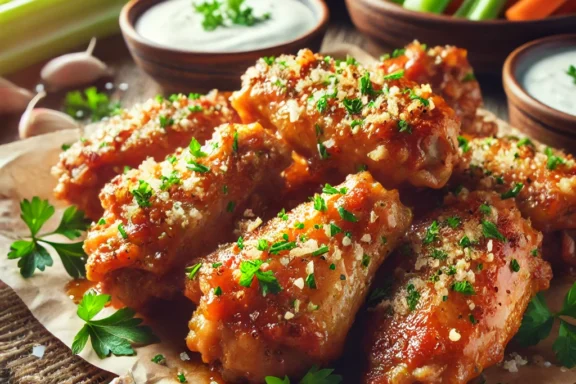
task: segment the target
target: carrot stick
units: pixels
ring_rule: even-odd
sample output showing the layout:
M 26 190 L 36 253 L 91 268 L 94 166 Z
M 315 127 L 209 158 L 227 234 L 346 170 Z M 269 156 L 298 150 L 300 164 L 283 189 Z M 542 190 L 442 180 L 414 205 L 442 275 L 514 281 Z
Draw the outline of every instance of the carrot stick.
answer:
M 557 9 L 568 0 L 522 0 L 517 3 L 508 9 L 505 14 L 507 19 L 516 21 L 540 19 L 545 18 L 553 13 Z

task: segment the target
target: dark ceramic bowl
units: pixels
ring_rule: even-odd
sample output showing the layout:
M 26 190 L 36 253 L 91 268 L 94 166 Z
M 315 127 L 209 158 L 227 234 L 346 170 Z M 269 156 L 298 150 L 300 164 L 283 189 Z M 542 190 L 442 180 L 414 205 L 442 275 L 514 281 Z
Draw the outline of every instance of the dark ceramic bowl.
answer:
M 134 27 L 137 20 L 148 8 L 164 0 L 131 0 L 122 10 L 120 17 L 120 28 L 133 58 L 138 66 L 153 78 L 168 92 L 206 91 L 215 88 L 222 90 L 234 90 L 240 88 L 240 77 L 248 67 L 253 65 L 258 58 L 266 56 L 277 56 L 281 54 L 294 53 L 303 48 L 309 48 L 318 52 L 326 30 L 329 17 L 328 9 L 323 0 L 299 0 L 312 11 L 317 21 L 316 25 L 312 30 L 293 40 L 286 43 L 268 48 L 241 52 L 221 53 L 209 53 L 197 51 L 178 50 L 159 45 L 146 39 L 138 34 Z
M 430 45 L 453 45 L 467 49 L 469 53 L 469 58 L 476 72 L 483 73 L 500 73 L 503 64 L 508 54 L 517 47 L 532 40 L 554 34 L 567 33 L 573 33 L 576 29 L 576 16 L 558 16 L 540 20 L 517 22 L 503 20 L 481 21 L 472 21 L 456 17 L 411 11 L 404 8 L 387 0 L 345 0 L 353 22 L 360 31 L 380 42 L 391 47 L 401 47 L 415 39 Z
M 528 94 L 522 85 L 521 80 L 525 72 L 535 60 L 551 52 L 563 47 L 576 47 L 576 34 L 568 34 L 549 37 L 531 42 L 520 47 L 510 54 L 505 63 L 503 73 L 503 82 L 505 91 L 508 98 L 509 115 L 511 125 L 519 129 L 528 135 L 546 144 L 571 151 L 576 153 L 576 116 L 560 111 L 542 103 Z

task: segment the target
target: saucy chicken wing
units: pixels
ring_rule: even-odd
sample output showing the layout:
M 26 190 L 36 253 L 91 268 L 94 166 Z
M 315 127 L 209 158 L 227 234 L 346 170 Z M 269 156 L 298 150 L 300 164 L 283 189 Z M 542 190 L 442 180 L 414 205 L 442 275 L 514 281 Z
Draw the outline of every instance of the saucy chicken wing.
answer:
M 348 176 L 344 183 L 335 187 L 326 185 L 322 194 L 315 195 L 312 202 L 304 203 L 239 239 L 236 244 L 224 246 L 193 267 L 188 279 L 186 295 L 199 305 L 189 324 L 190 330 L 187 343 L 190 350 L 200 352 L 204 362 L 220 364 L 225 380 L 244 380 L 261 383 L 267 375 L 299 377 L 314 364 L 322 365 L 336 358 L 341 354 L 346 336 L 365 297 L 372 277 L 382 262 L 395 246 L 411 222 L 411 211 L 400 203 L 397 191 L 387 191 L 366 172 Z
M 116 175 L 122 173 L 125 167 L 136 167 L 147 158 L 151 157 L 159 161 L 172 152 L 190 141 L 193 136 L 202 142 L 210 138 L 215 127 L 224 123 L 239 123 L 238 115 L 230 106 L 228 99 L 229 94 L 213 91 L 205 96 L 193 94 L 187 97 L 183 95 L 173 95 L 169 100 L 161 98 L 151 99 L 128 110 L 124 110 L 119 114 L 100 124 L 93 134 L 75 143 L 60 155 L 60 161 L 52 170 L 52 174 L 59 180 L 54 192 L 57 198 L 66 200 L 84 210 L 89 217 L 98 218 L 102 213 L 98 195 L 103 186 Z
M 282 142 L 256 123 L 251 125 L 223 125 L 216 129 L 212 138 L 203 147 L 193 138 L 189 148 L 178 150 L 164 161 L 158 163 L 150 157 L 137 168 L 117 176 L 103 188 L 100 198 L 105 211 L 103 217 L 89 231 L 83 247 L 89 257 L 86 267 L 88 280 L 103 283 L 104 292 L 112 293 L 127 305 L 139 307 L 151 297 L 169 297 L 182 283 L 181 275 L 185 264 L 190 262 L 196 257 L 215 248 L 220 241 L 229 241 L 235 212 L 243 212 L 243 204 L 258 188 L 272 187 L 290 160 L 290 153 Z M 177 271 L 178 278 L 171 279 L 173 271 Z
M 548 288 L 552 269 L 539 255 L 542 235 L 531 227 L 529 221 L 522 218 L 513 200 L 502 200 L 493 192 L 462 192 L 456 197 L 449 195 L 442 207 L 415 223 L 407 234 L 405 242 L 394 256 L 398 266 L 391 289 L 369 313 L 369 324 L 366 342 L 369 363 L 364 382 L 374 384 L 442 383 L 447 384 L 464 384 L 481 373 L 483 369 L 502 360 L 506 345 L 517 331 L 529 301 L 539 291 Z
M 482 96 L 479 84 L 476 80 L 473 70 L 467 59 L 467 50 L 451 46 L 438 46 L 428 49 L 426 45 L 415 41 L 402 49 L 394 51 L 392 55 L 384 55 L 382 61 L 377 65 L 377 69 L 382 70 L 387 74 L 395 73 L 400 70 L 404 70 L 404 77 L 419 84 L 430 84 L 432 91 L 443 97 L 449 106 L 453 108 L 462 121 L 462 131 L 476 136 L 490 136 L 496 133 L 498 128 L 496 123 L 492 121 L 485 121 L 483 117 L 477 114 L 477 110 L 483 103 Z
M 439 188 L 448 180 L 457 158 L 456 140 L 459 133 L 459 121 L 454 112 L 441 97 L 433 94 L 429 86 L 422 86 L 402 78 L 402 71 L 388 75 L 378 72 L 370 72 L 354 61 L 338 61 L 302 49 L 297 56 L 284 55 L 277 58 L 262 58 L 243 77 L 243 88 L 233 94 L 232 103 L 244 121 L 258 121 L 267 128 L 276 129 L 295 151 L 307 160 L 312 175 L 334 169 L 344 176 L 365 168 L 387 188 L 394 187 L 406 181 L 416 186 Z
M 455 172 L 454 178 L 450 183 L 463 185 L 472 190 L 480 189 L 497 191 L 504 198 L 514 198 L 524 216 L 530 218 L 534 227 L 542 231 L 576 228 L 576 164 L 572 156 L 553 149 L 542 146 L 527 139 L 520 139 L 515 137 L 467 139 L 461 139 L 461 150 L 463 159 Z

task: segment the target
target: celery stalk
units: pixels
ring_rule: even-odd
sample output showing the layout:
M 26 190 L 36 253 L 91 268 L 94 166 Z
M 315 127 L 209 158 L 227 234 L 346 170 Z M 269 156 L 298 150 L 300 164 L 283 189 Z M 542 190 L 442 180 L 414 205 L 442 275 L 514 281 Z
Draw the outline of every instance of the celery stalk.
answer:
M 10 73 L 39 61 L 65 52 L 70 49 L 89 41 L 92 36 L 100 37 L 109 36 L 119 31 L 118 16 L 124 2 L 118 1 L 116 5 L 103 8 L 98 11 L 91 12 L 78 15 L 74 21 L 58 25 L 57 21 L 52 20 L 52 25 L 47 29 L 40 25 L 36 26 L 39 31 L 35 31 L 24 36 L 13 36 L 17 43 L 9 47 L 0 51 L 0 75 Z
M 477 0 L 464 0 L 463 2 L 454 14 L 454 16 L 459 17 L 466 17 L 467 15 L 473 7 Z
M 488 20 L 497 18 L 500 14 L 503 8 L 506 3 L 506 0 L 478 0 L 469 12 L 467 18 L 471 20 Z
M 404 8 L 409 9 L 415 11 L 436 13 L 441 14 L 444 10 L 449 4 L 450 0 L 405 0 L 404 5 L 403 3 Z

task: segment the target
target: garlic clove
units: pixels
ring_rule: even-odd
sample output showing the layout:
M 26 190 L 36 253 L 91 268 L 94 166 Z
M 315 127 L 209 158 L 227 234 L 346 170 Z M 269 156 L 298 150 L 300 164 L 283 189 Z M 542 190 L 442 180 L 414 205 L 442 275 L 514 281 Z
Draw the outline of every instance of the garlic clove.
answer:
M 26 89 L 22 88 L 11 82 L 5 79 L 0 77 L 0 100 L 3 100 L 0 104 L 0 115 L 7 114 L 18 113 L 24 111 L 34 96 L 34 94 Z
M 76 121 L 66 114 L 58 111 L 45 108 L 34 108 L 37 102 L 46 96 L 45 92 L 40 92 L 32 99 L 21 118 L 19 124 L 19 135 L 21 139 L 61 130 L 79 128 L 78 124 Z
M 97 40 L 93 37 L 86 51 L 67 54 L 58 57 L 48 62 L 41 70 L 41 78 L 50 87 L 56 89 L 66 88 L 91 83 L 108 73 L 108 69 L 105 63 L 93 56 L 91 56 Z

